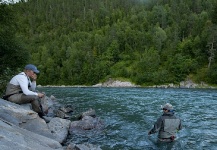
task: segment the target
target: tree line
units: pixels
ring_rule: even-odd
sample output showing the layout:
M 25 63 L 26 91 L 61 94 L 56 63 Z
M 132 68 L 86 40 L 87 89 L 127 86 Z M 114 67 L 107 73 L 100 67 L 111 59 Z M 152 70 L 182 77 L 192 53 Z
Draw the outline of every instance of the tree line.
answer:
M 1 4 L 0 23 L 1 64 L 0 66 L 1 72 L 6 72 L 1 75 L 1 82 L 5 78 L 6 73 L 12 74 L 16 72 L 18 68 L 23 68 L 24 63 L 32 63 L 38 66 L 40 73 L 38 83 L 42 85 L 91 85 L 110 78 L 120 78 L 125 80 L 129 80 L 140 85 L 148 85 L 170 83 L 177 83 L 189 77 L 196 82 L 204 81 L 210 84 L 217 84 L 217 64 L 216 60 L 217 32 L 217 4 L 215 0 L 106 0 L 82 0 L 78 1 L 58 0 L 29 0 L 26 2 L 22 1 L 12 5 L 7 5 Z

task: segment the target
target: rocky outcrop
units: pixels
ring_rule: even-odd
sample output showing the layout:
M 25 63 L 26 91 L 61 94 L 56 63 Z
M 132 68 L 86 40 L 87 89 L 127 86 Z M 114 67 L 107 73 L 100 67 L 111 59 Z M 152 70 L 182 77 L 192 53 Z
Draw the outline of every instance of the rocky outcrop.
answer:
M 27 107 L 24 107 L 20 105 L 3 100 L 0 100 L 0 118 L 15 125 L 19 127 L 30 131 L 53 139 L 54 138 L 45 121 L 39 117 L 37 113 L 31 110 Z
M 151 86 L 149 87 L 158 88 L 212 88 L 214 87 L 210 86 L 207 84 L 203 82 L 202 82 L 198 84 L 199 83 L 194 83 L 192 80 L 188 79 L 184 81 L 182 81 L 178 84 L 173 84 L 173 83 L 162 85 L 157 85 Z
M 43 101 L 47 103 L 42 103 L 44 109 L 48 110 L 48 116 L 44 117 L 44 119 L 40 118 L 37 113 L 31 110 L 31 105 L 27 104 L 23 105 L 19 105 L 2 99 L 0 99 L 0 144 L 1 150 L 12 150 L 16 149 L 25 150 L 39 150 L 39 149 L 43 150 L 56 149 L 60 150 L 65 148 L 62 147 L 61 143 L 63 143 L 67 140 L 68 134 L 70 130 L 71 125 L 77 121 L 70 121 L 69 119 L 65 119 L 66 117 L 70 118 L 70 113 L 74 110 L 68 106 L 64 107 L 62 106 L 54 107 L 55 102 L 51 102 L 53 98 L 46 97 Z M 87 128 L 82 128 L 82 130 L 86 130 L 86 129 L 90 130 L 97 127 L 96 121 L 98 120 L 87 115 L 95 116 L 95 110 L 91 109 L 90 110 L 81 114 L 82 118 L 92 118 L 90 119 L 83 119 L 79 121 Z M 72 147 L 69 146 L 69 148 L 74 148 L 77 150 L 92 150 L 92 148 L 96 146 L 92 145 L 89 149 L 83 144 L 78 145 L 70 143 Z M 62 115 L 58 116 L 60 110 Z
M 188 78 L 184 81 L 182 81 L 178 84 L 171 83 L 167 84 L 159 85 L 148 86 L 146 87 L 157 88 L 215 88 L 211 86 L 210 86 L 207 84 L 203 82 L 198 83 L 194 83 L 191 79 Z M 110 78 L 110 79 L 105 82 L 96 84 L 96 85 L 91 86 L 93 87 L 141 87 L 140 85 L 136 85 L 130 82 L 115 80 Z
M 203 82 L 202 82 L 199 84 L 193 82 L 192 80 L 188 79 L 188 80 L 180 82 L 179 87 L 180 88 L 213 88 L 209 86 L 205 83 Z
M 124 82 L 117 80 L 109 79 L 109 80 L 103 83 L 98 83 L 100 84 L 93 85 L 93 87 L 140 87 L 130 82 L 128 82 L 124 81 Z
M 53 135 L 58 142 L 63 143 L 64 141 L 65 140 L 66 140 L 68 133 L 69 127 L 71 123 L 71 121 L 69 120 L 64 119 L 56 117 L 54 118 L 48 123 L 48 127 L 51 131 L 53 134 Z
M 68 120 L 59 118 L 51 118 L 49 124 L 46 123 L 44 119 L 40 118 L 37 113 L 33 111 L 25 105 L 24 106 L 9 102 L 10 101 L 0 100 L 0 118 L 5 121 L 9 122 L 14 125 L 32 132 L 49 138 L 54 139 L 60 143 L 62 143 L 66 138 L 68 133 L 68 129 L 71 122 Z
M 1 119 L 0 120 L 0 149 L 3 150 L 55 150 L 53 149 L 59 150 L 63 150 L 63 148 L 60 143 L 50 138 L 48 138 L 27 130 Z

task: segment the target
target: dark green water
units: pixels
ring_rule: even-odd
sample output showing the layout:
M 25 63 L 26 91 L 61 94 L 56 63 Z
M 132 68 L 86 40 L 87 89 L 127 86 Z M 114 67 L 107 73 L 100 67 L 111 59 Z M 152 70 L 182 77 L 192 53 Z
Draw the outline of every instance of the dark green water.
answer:
M 78 112 L 81 112 L 91 108 L 95 109 L 97 116 L 104 120 L 105 124 L 105 128 L 101 133 L 93 130 L 81 135 L 74 135 L 71 140 L 76 143 L 91 143 L 96 145 L 100 145 L 103 150 L 145 150 L 143 149 L 152 150 L 213 150 L 217 149 L 217 90 L 207 89 L 166 89 L 144 88 L 40 88 L 41 91 L 45 91 L 48 96 L 53 95 L 63 103 L 73 104 Z M 183 126 L 183 130 L 179 131 L 177 140 L 172 143 L 159 143 L 156 138 L 157 134 L 149 136 L 147 134 L 148 131 L 152 126 L 156 120 L 162 113 L 160 106 L 168 102 L 171 103 L 176 108 L 176 115 L 182 119 Z

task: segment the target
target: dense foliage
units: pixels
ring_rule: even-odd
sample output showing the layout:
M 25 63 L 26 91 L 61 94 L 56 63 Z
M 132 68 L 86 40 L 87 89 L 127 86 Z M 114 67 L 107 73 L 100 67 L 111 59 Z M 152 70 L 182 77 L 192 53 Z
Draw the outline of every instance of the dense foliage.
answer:
M 15 34 L 16 32 L 16 20 L 13 9 L 9 6 L 1 3 L 0 8 L 0 93 L 2 93 L 5 89 L 7 82 L 20 66 L 24 65 L 28 59 L 29 55 L 27 51 L 22 43 L 22 41 L 17 38 Z
M 216 59 L 217 33 L 217 5 L 216 0 L 111 0 L 81 0 L 77 1 L 63 0 L 30 0 L 27 2 L 21 2 L 11 6 L 16 12 L 17 26 L 16 35 L 25 41 L 25 45 L 28 49 L 31 55 L 30 62 L 38 66 L 41 72 L 39 78 L 39 83 L 43 85 L 49 84 L 58 85 L 79 85 L 84 84 L 88 85 L 95 84 L 103 80 L 110 78 L 124 78 L 141 85 L 171 83 L 177 83 L 185 79 L 190 76 L 196 81 L 204 81 L 208 83 L 217 84 L 217 64 Z M 18 49 L 12 48 L 11 52 Z M 11 64 L 10 61 L 3 64 Z

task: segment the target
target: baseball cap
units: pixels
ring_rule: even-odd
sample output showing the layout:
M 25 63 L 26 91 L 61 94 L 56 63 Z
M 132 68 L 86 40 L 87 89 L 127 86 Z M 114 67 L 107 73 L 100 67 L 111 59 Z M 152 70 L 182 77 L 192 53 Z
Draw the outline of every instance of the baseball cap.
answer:
M 163 107 L 163 109 L 172 110 L 173 110 L 173 106 L 169 103 L 166 103 Z
M 39 73 L 41 71 L 37 70 L 37 67 L 36 66 L 32 64 L 29 64 L 25 66 L 26 71 L 27 70 L 31 70 L 35 73 Z

